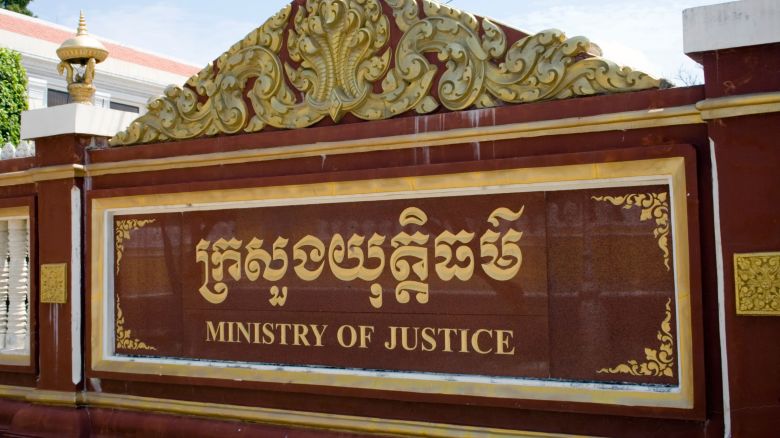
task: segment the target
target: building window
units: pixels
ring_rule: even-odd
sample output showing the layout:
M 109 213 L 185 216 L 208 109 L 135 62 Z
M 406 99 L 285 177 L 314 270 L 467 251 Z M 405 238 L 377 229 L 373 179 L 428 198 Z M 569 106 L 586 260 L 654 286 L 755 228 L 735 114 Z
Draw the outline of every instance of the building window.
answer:
M 135 113 L 139 113 L 139 108 L 135 106 L 119 103 L 115 102 L 111 101 L 113 102 L 110 102 L 110 108 L 116 110 Z
M 50 107 L 67 104 L 71 102 L 70 97 L 68 93 L 63 91 L 48 89 L 47 92 L 47 106 Z

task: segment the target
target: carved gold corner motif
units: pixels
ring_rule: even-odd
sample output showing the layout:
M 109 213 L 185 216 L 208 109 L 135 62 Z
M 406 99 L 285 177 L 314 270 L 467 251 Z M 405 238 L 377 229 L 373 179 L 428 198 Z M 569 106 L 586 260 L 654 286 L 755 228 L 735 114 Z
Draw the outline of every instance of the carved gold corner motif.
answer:
M 734 254 L 734 268 L 736 299 L 736 310 L 738 315 L 753 315 L 780 316 L 780 252 L 762 253 Z
M 67 263 L 61 263 L 57 264 L 42 264 L 40 270 L 40 302 L 50 304 L 65 304 L 67 301 Z
M 124 250 L 124 242 L 130 239 L 130 233 L 135 230 L 139 229 L 149 224 L 154 223 L 156 219 L 143 220 L 132 219 L 120 220 L 116 221 L 115 236 L 115 247 L 116 259 L 115 266 L 117 276 L 120 268 L 120 263 Z
M 630 209 L 636 206 L 641 208 L 640 221 L 655 220 L 656 226 L 653 233 L 663 254 L 664 264 L 668 272 L 670 269 L 670 254 L 668 238 L 670 230 L 668 193 L 663 192 L 657 194 L 653 193 L 641 194 L 631 194 L 623 196 L 593 196 L 592 200 L 609 202 L 616 206 L 623 206 L 624 209 Z
M 137 339 L 133 339 L 131 330 L 124 328 L 125 319 L 121 308 L 120 299 L 118 295 L 115 296 L 116 302 L 115 328 L 116 344 L 116 349 L 135 350 L 133 351 L 144 350 L 157 351 L 156 347 L 151 346 Z
M 327 117 L 337 122 L 348 113 L 365 120 L 387 119 L 412 110 L 422 114 L 430 113 L 441 105 L 450 111 L 498 106 L 504 103 L 522 103 L 661 87 L 665 82 L 600 57 L 600 50 L 584 37 L 568 38 L 559 30 L 548 30 L 510 43 L 502 28 L 492 22 L 430 0 L 385 0 L 392 10 L 395 24 L 402 34 L 397 44 L 390 41 L 391 24 L 379 0 L 308 0 L 294 9 L 290 4 L 182 85 L 167 88 L 163 96 L 149 102 L 148 112 L 110 140 L 111 146 L 126 145 L 221 134 L 262 131 L 266 126 L 290 129 L 308 127 Z M 440 66 L 432 63 L 425 56 L 434 52 L 446 70 L 439 75 Z M 285 62 L 282 52 L 285 33 L 290 62 Z
M 603 368 L 597 371 L 597 373 L 619 374 L 628 374 L 633 376 L 674 377 L 673 364 L 674 366 L 674 339 L 671 333 L 671 297 L 666 304 L 665 317 L 661 324 L 661 328 L 657 334 L 657 338 L 661 343 L 658 349 L 646 348 L 644 350 L 646 358 L 646 362 L 641 363 L 636 360 L 629 360 L 624 364 L 620 364 L 613 368 Z

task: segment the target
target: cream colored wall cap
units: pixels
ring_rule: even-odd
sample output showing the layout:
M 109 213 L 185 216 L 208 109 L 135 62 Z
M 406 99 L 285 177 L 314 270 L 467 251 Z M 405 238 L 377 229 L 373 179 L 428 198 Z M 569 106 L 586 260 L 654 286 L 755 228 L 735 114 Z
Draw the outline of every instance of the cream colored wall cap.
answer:
M 700 111 L 703 120 L 708 120 L 769 113 L 780 112 L 780 92 L 768 92 L 708 99 L 698 102 L 695 107 Z
M 130 124 L 137 114 L 88 105 L 74 103 L 70 104 L 26 111 L 22 113 L 21 138 L 28 140 L 65 134 L 79 134 L 109 137 L 124 129 Z
M 684 50 L 686 54 L 780 42 L 780 3 L 776 0 L 743 0 L 732 2 L 691 8 L 683 11 L 683 40 Z
M 75 164 L 70 164 L 27 169 L 27 170 L 3 173 L 0 173 L 0 187 L 28 184 L 44 181 L 75 178 L 85 176 L 85 170 L 83 165 Z

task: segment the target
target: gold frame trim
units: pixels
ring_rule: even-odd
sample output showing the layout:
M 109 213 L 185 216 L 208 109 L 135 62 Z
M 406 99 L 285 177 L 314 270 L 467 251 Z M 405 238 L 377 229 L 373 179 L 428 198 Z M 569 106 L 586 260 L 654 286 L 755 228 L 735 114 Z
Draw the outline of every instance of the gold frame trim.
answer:
M 289 383 L 308 385 L 350 387 L 362 389 L 425 393 L 480 396 L 498 398 L 559 401 L 689 409 L 693 407 L 693 369 L 687 207 L 684 158 L 674 158 L 506 170 L 442 175 L 265 187 L 185 193 L 172 193 L 93 199 L 91 213 L 91 308 L 92 370 L 119 373 L 165 375 L 198 378 Z M 334 374 L 322 371 L 266 370 L 232 367 L 199 366 L 193 363 L 165 363 L 149 359 L 123 360 L 108 350 L 106 317 L 112 313 L 105 310 L 109 303 L 104 288 L 107 283 L 106 250 L 113 247 L 106 234 L 112 232 L 105 224 L 112 211 L 142 207 L 156 207 L 303 198 L 425 191 L 522 184 L 585 181 L 613 179 L 625 186 L 642 178 L 665 179 L 671 183 L 672 229 L 676 238 L 674 242 L 674 260 L 676 276 L 676 306 L 678 323 L 679 389 L 668 391 L 640 391 L 629 389 L 605 389 L 564 385 L 558 386 L 523 383 L 507 383 L 498 379 L 488 382 L 437 380 L 412 375 L 392 376 L 377 376 L 364 373 Z
M 28 206 L 18 206 L 16 207 L 12 207 L 0 208 L 0 220 L 6 220 L 11 218 L 15 218 L 24 217 L 29 221 L 30 212 Z

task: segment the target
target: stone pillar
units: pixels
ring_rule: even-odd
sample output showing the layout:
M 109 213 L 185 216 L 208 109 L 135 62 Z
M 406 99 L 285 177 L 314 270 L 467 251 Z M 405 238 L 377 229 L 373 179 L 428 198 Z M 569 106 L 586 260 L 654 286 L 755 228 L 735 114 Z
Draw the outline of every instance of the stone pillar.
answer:
M 37 341 L 33 360 L 37 362 L 36 390 L 27 395 L 28 405 L 22 406 L 14 415 L 10 432 L 19 436 L 49 436 L 41 431 L 69 431 L 68 436 L 89 436 L 89 429 L 84 410 L 71 408 L 77 404 L 78 394 L 84 387 L 83 374 L 85 341 L 83 337 L 84 287 L 83 279 L 84 247 L 84 165 L 85 149 L 95 142 L 99 144 L 128 125 L 135 115 L 85 104 L 70 104 L 28 111 L 22 114 L 22 138 L 36 141 L 35 168 L 59 176 L 35 182 L 36 205 L 34 219 L 36 238 L 35 258 L 39 299 L 29 305 L 37 305 Z M 28 322 L 18 316 L 23 304 L 18 293 L 26 280 L 24 264 L 11 257 L 8 269 L 9 316 L 6 348 L 16 344 Z M 8 225 L 10 255 L 27 243 L 28 221 L 11 221 Z M 54 284 L 65 284 L 65 296 L 54 296 L 44 290 L 43 275 L 54 276 Z M 0 262 L 0 301 L 3 293 L 2 261 Z M 3 251 L 2 244 L 3 230 L 0 224 L 0 259 Z M 72 406 L 68 410 L 52 406 Z M 3 317 L 0 311 L 0 332 Z
M 780 350 L 777 343 L 780 338 L 780 274 L 777 267 L 780 262 L 780 144 L 780 56 L 780 4 L 775 0 L 750 0 L 695 8 L 684 11 L 684 40 L 686 53 L 704 66 L 706 99 L 697 105 L 708 124 L 712 157 L 716 251 L 719 280 L 719 312 L 724 420 L 727 436 L 770 436 L 780 431 Z
M 83 385 L 83 340 L 81 334 L 84 297 L 82 280 L 84 237 L 83 231 L 84 179 L 83 165 L 86 147 L 95 142 L 99 143 L 128 125 L 135 115 L 109 109 L 76 103 L 25 112 L 22 116 L 22 138 L 36 141 L 36 167 L 56 169 L 62 173 L 63 178 L 41 181 L 36 184 L 37 200 L 37 244 L 38 272 L 43 275 L 44 268 L 66 265 L 65 283 L 67 291 L 64 302 L 47 302 L 42 298 L 38 304 L 38 388 L 53 391 L 69 392 L 74 395 Z M 15 326 L 11 322 L 14 316 L 12 304 L 9 319 L 9 336 Z M 12 259 L 10 293 L 14 291 L 14 267 Z M 10 224 L 12 250 L 14 243 L 14 225 Z M 39 291 L 39 296 L 44 297 L 44 291 Z

